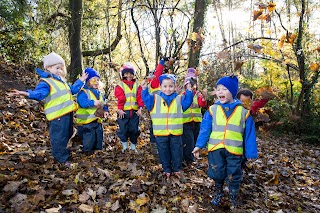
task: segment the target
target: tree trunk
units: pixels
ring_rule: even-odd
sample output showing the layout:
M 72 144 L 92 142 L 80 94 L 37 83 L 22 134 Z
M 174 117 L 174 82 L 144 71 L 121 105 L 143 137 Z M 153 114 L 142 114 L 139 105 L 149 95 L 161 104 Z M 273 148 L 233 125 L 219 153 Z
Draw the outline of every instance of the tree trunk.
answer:
M 82 57 L 81 40 L 81 36 L 82 14 L 82 9 L 83 5 L 82 0 L 69 0 L 69 10 L 71 14 L 71 19 L 69 23 L 69 43 L 71 59 L 69 69 L 68 67 L 69 73 L 69 78 L 71 82 L 74 82 L 79 74 L 82 73 L 83 66 L 82 63 Z
M 207 5 L 206 0 L 196 0 L 195 4 L 194 21 L 193 28 L 193 32 L 199 32 L 200 29 L 204 27 L 204 18 Z M 189 54 L 189 58 L 188 67 L 197 67 L 199 64 L 199 60 L 202 44 L 201 44 L 199 50 L 194 52 L 191 47 Z

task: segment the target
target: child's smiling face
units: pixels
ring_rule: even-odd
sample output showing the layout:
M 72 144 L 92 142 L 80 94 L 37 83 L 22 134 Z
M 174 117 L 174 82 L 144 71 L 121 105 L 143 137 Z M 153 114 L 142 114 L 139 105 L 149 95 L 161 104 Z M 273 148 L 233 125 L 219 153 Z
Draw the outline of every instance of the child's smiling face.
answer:
M 65 73 L 64 69 L 64 65 L 62 64 L 54 64 L 56 65 L 48 66 L 47 66 L 46 70 L 53 74 L 61 77 L 65 77 L 64 74 Z
M 160 86 L 161 90 L 161 92 L 165 93 L 164 94 L 169 96 L 170 95 L 175 92 L 175 84 L 173 80 L 171 79 L 166 79 L 162 80 L 162 82 Z
M 96 77 L 93 77 L 88 81 L 89 85 L 89 87 L 96 89 L 98 89 L 99 88 L 100 78 L 95 76 Z
M 217 87 L 216 94 L 219 99 L 220 103 L 223 104 L 228 103 L 232 103 L 234 101 L 233 97 L 231 93 L 226 87 L 221 84 L 220 83 Z
M 129 72 L 126 72 L 122 75 L 124 76 L 126 80 L 131 81 L 133 80 L 134 76 L 133 74 Z

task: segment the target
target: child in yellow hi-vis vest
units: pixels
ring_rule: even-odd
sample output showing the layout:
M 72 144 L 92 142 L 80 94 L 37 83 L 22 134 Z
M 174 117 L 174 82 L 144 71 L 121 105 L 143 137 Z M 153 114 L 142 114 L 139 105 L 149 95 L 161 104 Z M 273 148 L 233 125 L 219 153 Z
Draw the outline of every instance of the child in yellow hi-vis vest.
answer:
M 235 98 L 238 90 L 238 79 L 234 76 L 228 76 L 219 79 L 217 83 L 216 94 L 219 100 L 211 106 L 204 116 L 200 128 L 200 132 L 193 152 L 196 158 L 198 158 L 200 148 L 208 147 L 208 176 L 215 181 L 215 189 L 216 193 L 212 199 L 211 203 L 218 206 L 223 196 L 223 187 L 225 180 L 229 187 L 231 209 L 235 209 L 237 205 L 237 196 L 239 191 L 242 178 L 242 155 L 245 154 L 248 159 L 253 159 L 258 157 L 255 129 L 253 118 L 250 116 L 250 112 L 243 107 L 240 101 Z M 246 148 L 244 153 L 243 148 L 244 144 Z
M 103 131 L 102 124 L 103 118 L 107 118 L 109 115 L 108 109 L 105 98 L 99 89 L 100 81 L 100 75 L 95 69 L 91 68 L 86 68 L 84 72 L 88 74 L 88 78 L 86 80 L 86 84 L 82 90 L 78 93 L 77 98 L 77 103 L 79 104 L 79 108 L 76 113 L 76 122 L 78 126 L 78 130 L 81 135 L 83 147 L 82 148 L 83 153 L 88 155 L 93 154 L 93 151 L 103 149 Z M 99 111 L 101 107 L 103 112 L 97 116 L 97 110 Z
M 153 128 L 153 132 L 156 138 L 156 142 L 161 163 L 166 176 L 170 177 L 172 173 L 180 179 L 182 176 L 181 170 L 182 168 L 182 138 L 181 136 L 183 132 L 183 112 L 189 108 L 192 102 L 193 96 L 191 89 L 190 83 L 187 84 L 187 89 L 186 94 L 182 96 L 177 94 L 175 90 L 176 88 L 176 77 L 171 74 L 164 74 L 159 77 L 161 93 L 157 94 L 151 94 L 149 93 L 146 81 L 143 81 L 141 86 L 143 87 L 142 96 L 145 105 L 150 112 Z
M 144 105 L 141 96 L 141 88 L 134 79 L 136 71 L 132 63 L 127 62 L 122 65 L 120 72 L 122 79 L 119 84 L 115 87 L 114 93 L 117 99 L 118 111 L 117 110 L 118 117 L 117 121 L 118 123 L 118 127 L 117 134 L 120 139 L 122 146 L 122 152 L 128 149 L 128 139 L 130 139 L 130 146 L 131 150 L 136 151 L 137 140 L 140 134 L 139 127 L 139 116 L 141 116 L 141 111 Z
M 192 153 L 200 130 L 200 125 L 202 118 L 201 108 L 206 108 L 207 106 L 206 98 L 207 94 L 207 90 L 205 88 L 201 93 L 198 89 L 198 79 L 196 73 L 196 69 L 192 68 L 187 68 L 187 74 L 185 80 L 185 85 L 189 82 L 191 83 L 192 89 L 194 96 L 193 101 L 191 105 L 183 114 L 183 133 L 182 137 L 183 145 L 183 166 L 190 167 L 194 161 L 194 157 Z
M 67 148 L 68 142 L 73 133 L 73 113 L 77 108 L 72 96 L 72 94 L 77 94 L 84 85 L 85 80 L 89 76 L 84 71 L 81 76 L 71 87 L 65 80 L 66 75 L 65 66 L 65 62 L 60 55 L 53 52 L 43 58 L 43 62 L 45 71 L 37 68 L 36 70 L 41 79 L 37 86 L 32 90 L 22 91 L 14 90 L 13 94 L 26 96 L 28 98 L 40 101 L 44 101 L 44 110 L 47 120 L 49 120 L 49 130 L 52 153 L 54 159 L 61 163 L 64 163 L 68 168 L 71 163 L 67 161 L 71 152 Z

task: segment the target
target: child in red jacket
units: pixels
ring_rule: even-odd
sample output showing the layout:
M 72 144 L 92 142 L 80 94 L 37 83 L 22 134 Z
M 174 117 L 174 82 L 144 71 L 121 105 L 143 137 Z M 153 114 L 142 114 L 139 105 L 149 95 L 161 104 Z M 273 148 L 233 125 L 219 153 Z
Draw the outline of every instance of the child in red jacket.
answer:
M 122 79 L 119 84 L 115 88 L 114 93 L 117 99 L 118 112 L 118 117 L 117 121 L 118 123 L 118 127 L 117 134 L 121 141 L 122 147 L 122 152 L 128 149 L 128 139 L 130 139 L 130 149 L 136 151 L 137 140 L 140 134 L 139 127 L 139 116 L 141 116 L 141 111 L 144 105 L 141 96 L 141 86 L 139 86 L 134 78 L 136 73 L 135 68 L 131 62 L 126 62 L 121 66 L 120 72 Z

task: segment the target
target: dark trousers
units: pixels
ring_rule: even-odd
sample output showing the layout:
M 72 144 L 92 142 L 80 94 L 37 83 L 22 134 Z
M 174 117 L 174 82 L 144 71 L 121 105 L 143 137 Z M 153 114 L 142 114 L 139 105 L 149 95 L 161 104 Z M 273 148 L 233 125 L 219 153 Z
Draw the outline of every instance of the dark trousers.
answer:
M 82 140 L 83 146 L 82 151 L 85 152 L 90 152 L 96 150 L 102 150 L 103 146 L 103 133 L 102 124 L 97 122 L 98 121 L 94 121 L 94 122 L 87 124 L 81 126 L 80 130 L 82 131 L 81 136 L 82 134 Z
M 151 143 L 155 143 L 156 141 L 156 137 L 154 136 L 152 122 L 151 120 L 151 125 L 149 130 L 150 132 L 150 141 Z
M 132 110 L 130 114 L 130 110 L 125 110 L 126 113 L 122 119 L 118 118 L 117 120 L 119 128 L 118 128 L 117 132 L 117 136 L 120 138 L 121 142 L 127 142 L 129 138 L 130 140 L 133 144 L 137 144 L 137 140 L 140 134 L 139 127 L 139 117 L 136 113 L 136 111 Z M 131 118 L 130 116 L 131 113 Z
M 162 165 L 164 172 L 168 173 L 181 171 L 182 167 L 182 154 L 183 156 L 182 149 L 182 137 L 180 136 L 168 135 L 170 136 L 158 136 L 157 135 L 156 140 L 160 161 Z
M 52 154 L 55 160 L 62 163 L 66 162 L 69 158 L 70 152 L 67 148 L 67 144 L 73 133 L 73 113 L 69 113 L 61 117 L 53 120 L 49 122 L 49 128 L 50 140 L 52 152 Z
M 242 156 L 238 156 L 230 153 L 225 149 L 219 149 L 208 153 L 208 164 L 209 162 L 208 171 L 208 176 L 214 180 L 217 188 L 222 187 L 222 186 L 225 180 L 226 181 L 229 187 L 230 192 L 231 191 L 237 191 L 239 190 L 242 179 L 242 169 L 241 164 L 242 160 Z
M 198 122 L 190 122 L 183 124 L 183 133 L 182 137 L 183 145 L 183 159 L 187 164 L 192 162 L 194 161 L 194 157 L 192 153 L 193 150 L 195 146 L 195 143 L 198 137 L 200 129 L 200 123 Z

